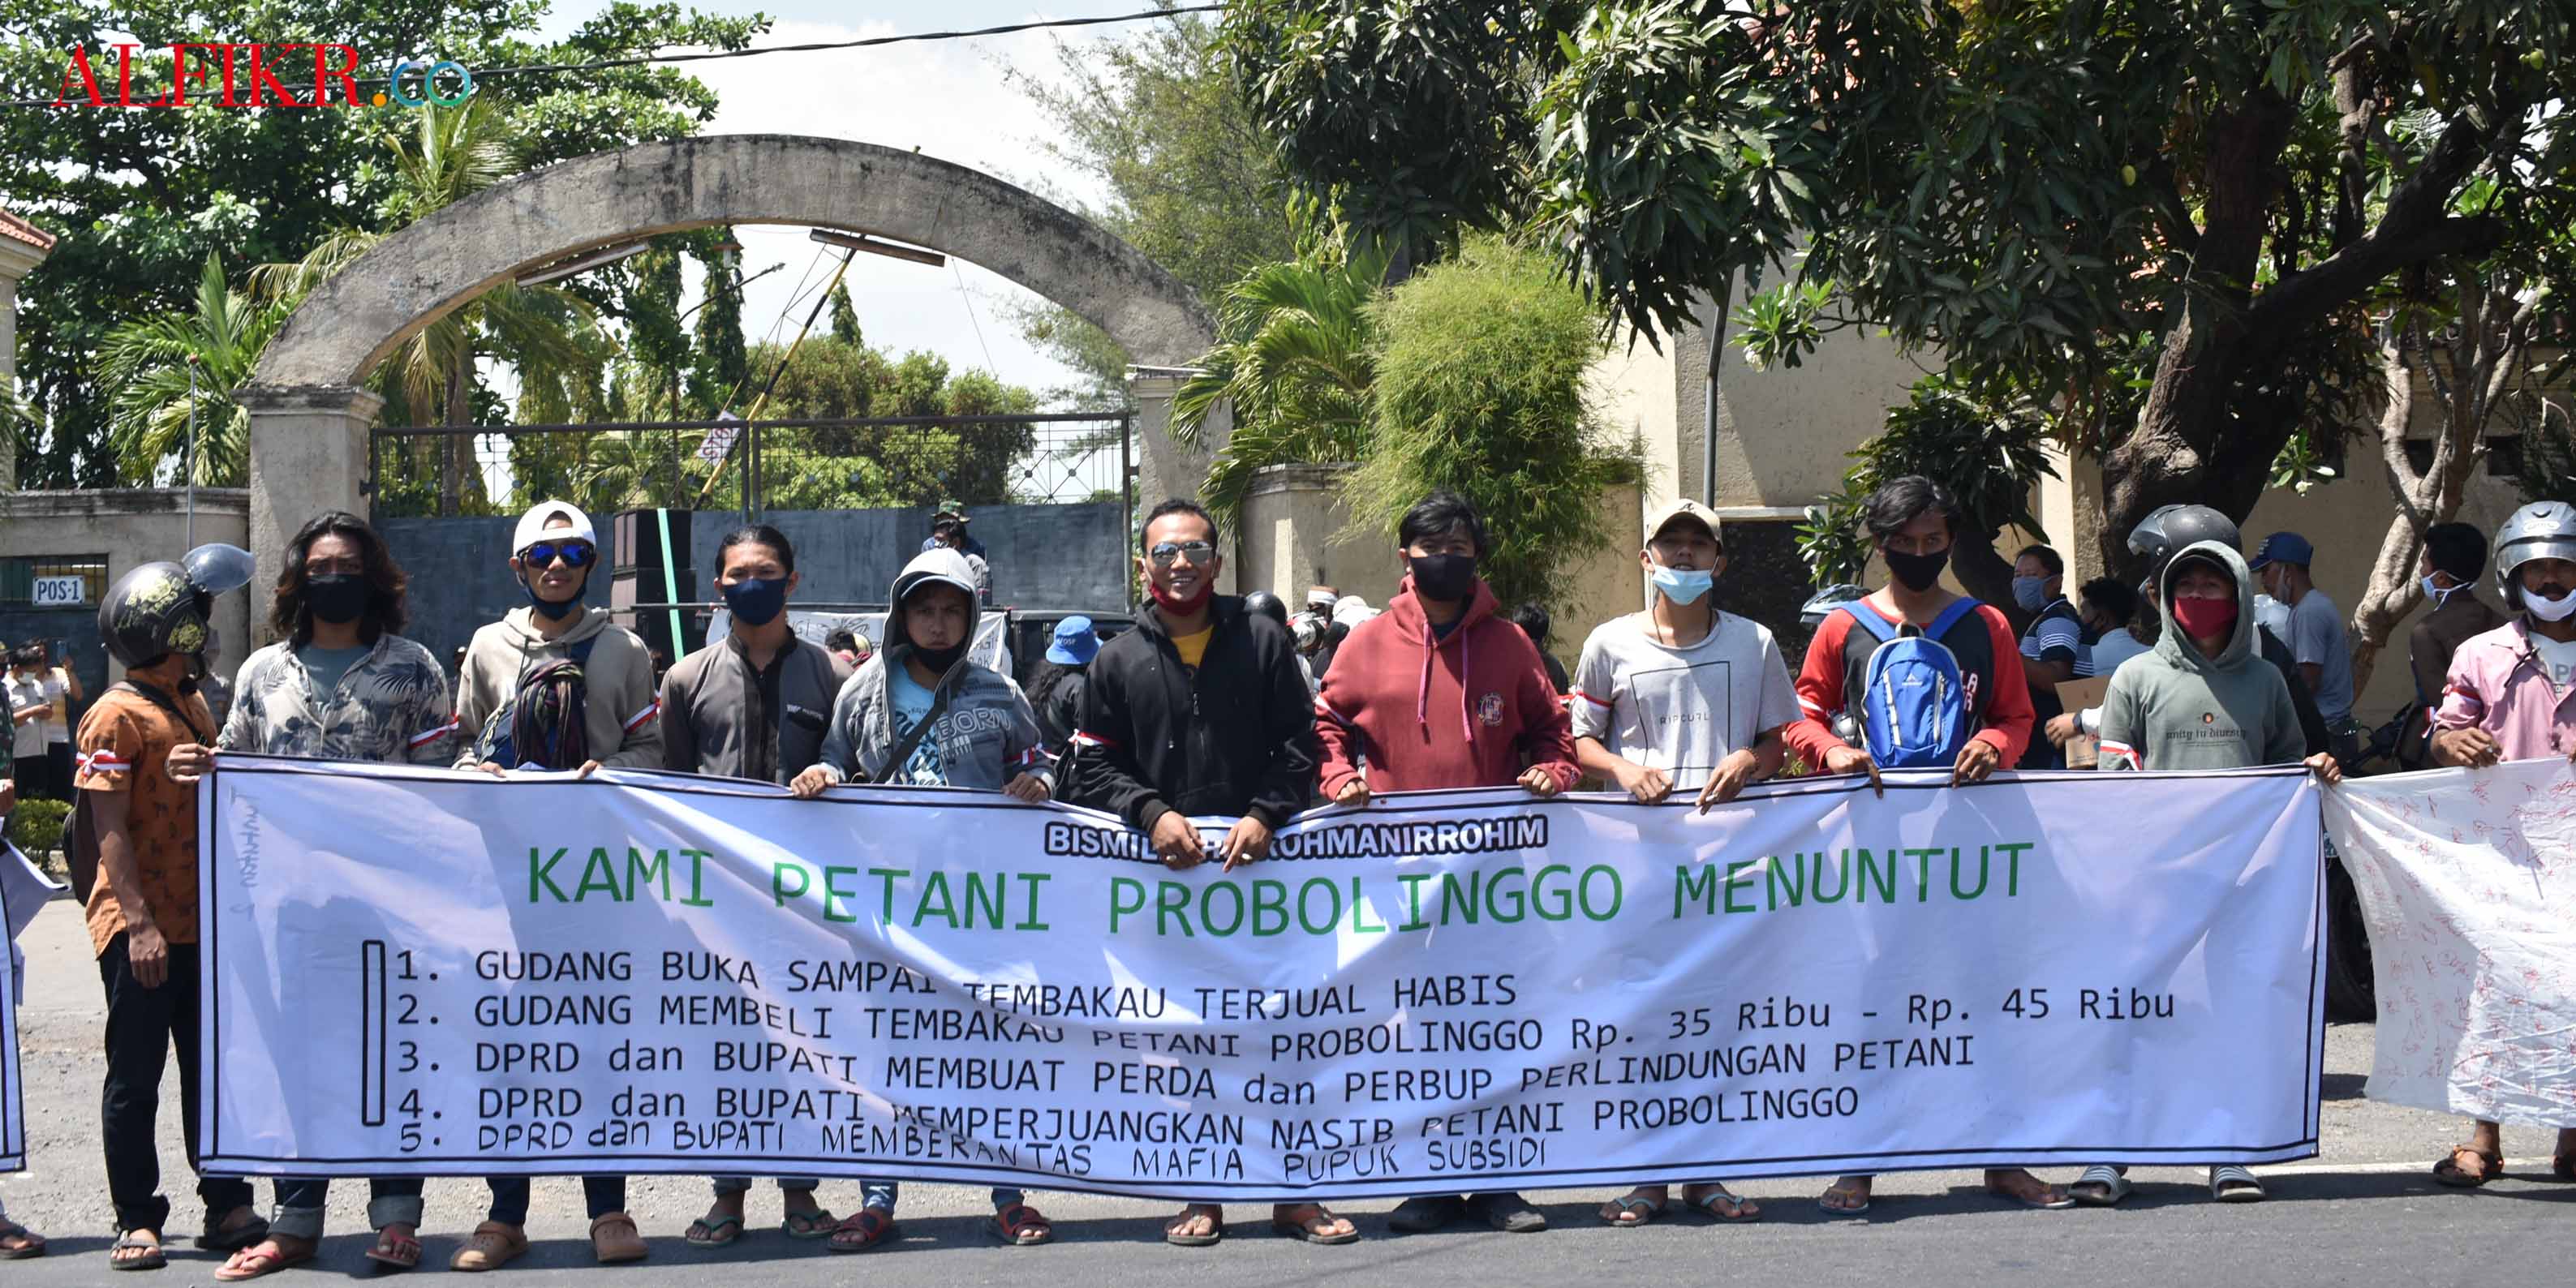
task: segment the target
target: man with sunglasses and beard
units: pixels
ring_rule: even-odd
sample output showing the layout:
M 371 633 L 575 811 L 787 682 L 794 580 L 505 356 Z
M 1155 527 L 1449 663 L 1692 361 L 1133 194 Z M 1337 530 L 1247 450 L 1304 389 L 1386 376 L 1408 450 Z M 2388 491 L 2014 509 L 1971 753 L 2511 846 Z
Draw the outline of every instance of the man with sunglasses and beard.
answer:
M 1217 857 L 1228 871 L 1267 856 L 1274 831 L 1313 799 L 1319 755 L 1311 700 L 1287 631 L 1265 616 L 1246 612 L 1241 599 L 1213 594 L 1222 563 L 1216 526 L 1203 507 L 1175 498 L 1151 511 L 1141 534 L 1139 566 L 1153 602 L 1131 629 L 1104 644 L 1092 661 L 1080 728 L 1074 735 L 1076 778 L 1064 795 L 1070 802 L 1116 814 L 1146 834 L 1164 865 L 1178 871 Z M 1355 1227 L 1315 1203 L 1275 1204 L 1273 1229 L 1308 1242 L 1343 1245 L 1359 1238 Z M 1185 1247 L 1213 1246 L 1225 1235 L 1222 1206 L 1192 1202 L 1165 1225 L 1167 1243 Z M 1195 815 L 1235 816 L 1238 820 L 1211 855 L 1190 820 Z
M 664 760 L 660 711 L 649 650 L 638 634 L 611 622 L 609 611 L 582 604 L 599 553 L 592 522 L 578 507 L 549 500 L 529 509 L 516 526 L 509 565 L 529 603 L 476 632 L 459 679 L 456 713 L 462 744 L 455 767 L 503 776 L 524 764 L 546 769 L 659 768 Z M 474 1272 L 497 1269 L 527 1251 L 525 1224 L 531 1184 L 527 1177 L 493 1177 L 489 1215 L 449 1263 L 452 1270 Z M 643 1260 L 648 1250 L 626 1208 L 624 1176 L 587 1176 L 583 1181 L 594 1252 L 603 1265 Z M 563 676 L 550 665 L 567 660 L 577 667 L 582 720 L 550 728 L 524 708 L 542 693 L 526 680 Z M 502 732 L 510 733 L 508 764 L 493 758 Z M 547 757 L 566 747 L 577 747 L 568 764 L 548 764 Z
M 447 766 L 454 760 L 455 727 L 445 677 L 428 649 L 395 633 L 406 624 L 405 576 L 370 525 L 353 514 L 333 510 L 308 522 L 288 544 L 270 615 L 270 628 L 284 639 L 254 653 L 239 670 L 233 701 L 215 746 L 223 750 L 296 757 Z M 328 1180 L 287 1178 L 277 1184 L 277 1209 L 267 1240 L 235 1254 L 213 1277 L 228 1282 L 257 1278 L 314 1259 L 323 1233 Z M 368 1216 L 379 1237 L 366 1256 L 384 1268 L 409 1269 L 419 1264 L 423 1183 L 413 1177 L 372 1180 Z M 166 767 L 172 781 L 193 785 L 210 766 L 214 748 L 191 743 L 172 749 Z

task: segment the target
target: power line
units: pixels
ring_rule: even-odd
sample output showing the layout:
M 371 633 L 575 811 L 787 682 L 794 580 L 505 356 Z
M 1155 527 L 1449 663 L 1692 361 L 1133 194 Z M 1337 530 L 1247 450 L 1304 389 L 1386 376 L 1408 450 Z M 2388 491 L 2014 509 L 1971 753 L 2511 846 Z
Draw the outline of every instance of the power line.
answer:
M 496 77 L 542 73 L 599 70 L 720 60 L 781 53 L 812 52 L 967 39 L 1045 29 L 1063 29 L 1132 22 L 1223 10 L 1222 2 L 1105 16 L 1027 21 L 975 29 L 900 34 L 841 41 L 730 50 L 646 55 L 588 62 L 540 64 L 469 70 L 476 81 Z M 23 99 L 0 104 L 7 107 L 53 107 L 55 99 Z M 390 85 L 392 76 L 353 78 L 351 85 Z

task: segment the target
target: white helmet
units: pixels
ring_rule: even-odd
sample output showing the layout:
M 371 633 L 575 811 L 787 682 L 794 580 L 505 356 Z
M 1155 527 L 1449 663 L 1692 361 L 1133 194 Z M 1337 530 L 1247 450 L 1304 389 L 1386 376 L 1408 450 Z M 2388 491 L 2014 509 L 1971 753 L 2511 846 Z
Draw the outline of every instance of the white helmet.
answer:
M 2513 513 L 2499 528 L 2495 540 L 2495 565 L 2501 594 L 2508 606 L 2517 610 L 2523 608 L 2521 585 L 2516 571 L 2521 564 L 2540 559 L 2576 560 L 2576 510 L 2563 502 L 2545 501 L 2525 505 Z

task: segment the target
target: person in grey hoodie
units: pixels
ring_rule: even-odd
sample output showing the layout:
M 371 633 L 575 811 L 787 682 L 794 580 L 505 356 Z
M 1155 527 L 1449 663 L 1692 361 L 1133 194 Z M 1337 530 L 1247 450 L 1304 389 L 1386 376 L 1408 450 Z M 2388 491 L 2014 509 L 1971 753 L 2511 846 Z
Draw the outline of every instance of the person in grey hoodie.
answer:
M 2202 540 L 2175 554 L 2158 577 L 2156 599 L 2166 625 L 2153 652 L 2133 658 L 2115 673 L 2101 709 L 2101 768 L 2107 770 L 2215 770 L 2303 762 L 2329 786 L 2340 781 L 2339 767 L 2330 753 L 2307 754 L 2305 737 L 2286 680 L 2257 650 L 2252 578 L 2241 556 L 2228 544 Z M 2132 1190 L 2122 1167 L 2094 1165 L 2068 1191 L 2080 1204 L 2115 1205 Z M 2243 1165 L 2212 1165 L 2208 1185 L 2219 1202 L 2254 1202 L 2266 1197 L 2260 1181 Z
M 940 548 L 918 554 L 891 586 L 883 646 L 839 689 L 819 762 L 798 774 L 789 787 L 794 796 L 811 800 L 842 782 L 997 789 L 1022 803 L 1042 803 L 1052 798 L 1053 772 L 1032 707 L 1014 680 L 967 659 L 979 613 L 975 571 L 958 549 Z M 894 1238 L 898 1186 L 891 1182 L 868 1182 L 863 1189 L 863 1209 L 839 1224 L 828 1245 L 835 1252 L 865 1252 Z M 1007 1244 L 1026 1247 L 1051 1241 L 1051 1225 L 1016 1189 L 994 1188 L 990 1195 L 995 1215 L 988 1232 Z

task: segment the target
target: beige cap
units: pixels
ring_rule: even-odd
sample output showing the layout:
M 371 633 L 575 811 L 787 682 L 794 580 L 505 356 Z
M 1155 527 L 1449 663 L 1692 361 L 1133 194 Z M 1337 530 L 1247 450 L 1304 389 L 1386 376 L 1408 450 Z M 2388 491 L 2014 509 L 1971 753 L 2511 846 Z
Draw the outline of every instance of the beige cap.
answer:
M 1668 503 L 1651 514 L 1645 531 L 1650 542 L 1677 519 L 1688 518 L 1701 523 L 1722 549 L 1724 540 L 1719 517 L 1706 506 L 1686 497 Z

